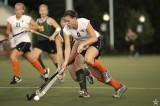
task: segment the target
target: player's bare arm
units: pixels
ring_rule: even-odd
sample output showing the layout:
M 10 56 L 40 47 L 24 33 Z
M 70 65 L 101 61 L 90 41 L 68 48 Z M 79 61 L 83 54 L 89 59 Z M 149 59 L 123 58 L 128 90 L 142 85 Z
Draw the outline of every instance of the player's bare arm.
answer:
M 47 23 L 53 26 L 56 30 L 55 31 L 50 38 L 50 40 L 54 40 L 55 38 L 59 33 L 61 29 L 57 22 L 52 18 L 49 18 L 47 21 Z
M 63 32 L 65 43 L 65 59 L 63 67 L 64 66 L 65 67 L 69 59 L 71 50 L 70 43 L 70 36 L 68 35 L 64 32 Z
M 87 25 L 87 29 L 86 29 L 90 36 L 90 37 L 87 41 L 80 44 L 77 50 L 77 52 L 81 53 L 84 47 L 92 44 L 96 42 L 97 40 L 98 42 L 98 37 L 97 39 L 96 34 L 93 28 L 90 23 Z
M 62 67 L 63 54 L 62 47 L 62 38 L 59 36 L 57 36 L 55 42 L 56 42 L 57 54 L 57 58 L 58 56 L 57 60 L 58 66 L 58 70 L 56 71 L 59 71 Z
M 27 32 L 31 30 L 29 29 L 36 30 L 38 29 L 38 26 L 36 22 L 32 19 L 30 21 L 30 28 L 26 28 L 25 31 Z
M 7 31 L 6 32 L 9 38 L 12 38 L 13 36 L 11 26 L 8 22 L 7 24 Z

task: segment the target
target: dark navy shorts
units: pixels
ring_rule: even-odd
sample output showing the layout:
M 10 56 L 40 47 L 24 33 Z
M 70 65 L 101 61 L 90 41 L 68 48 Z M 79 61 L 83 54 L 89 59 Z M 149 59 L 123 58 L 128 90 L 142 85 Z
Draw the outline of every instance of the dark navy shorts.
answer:
M 31 47 L 31 43 L 29 42 L 22 42 L 18 44 L 18 46 L 17 44 L 15 48 L 19 51 L 24 53 L 24 54 L 28 52 L 31 52 L 30 47 Z
M 44 52 L 46 52 L 50 54 L 54 54 L 58 52 L 57 51 L 55 41 L 43 40 L 45 41 L 37 41 L 34 47 L 35 48 L 37 48 L 43 51 Z

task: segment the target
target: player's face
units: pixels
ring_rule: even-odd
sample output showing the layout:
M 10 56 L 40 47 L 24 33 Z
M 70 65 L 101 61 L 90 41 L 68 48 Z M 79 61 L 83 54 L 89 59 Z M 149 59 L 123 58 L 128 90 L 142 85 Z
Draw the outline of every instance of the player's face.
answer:
M 77 18 L 73 18 L 68 15 L 68 16 L 65 17 L 65 21 L 68 27 L 70 28 L 74 28 L 75 27 L 76 19 Z
M 41 7 L 39 10 L 39 14 L 43 17 L 47 16 L 48 15 L 48 11 L 46 7 Z
M 19 5 L 16 5 L 15 8 L 16 15 L 17 17 L 21 17 L 24 13 L 24 11 L 23 6 Z

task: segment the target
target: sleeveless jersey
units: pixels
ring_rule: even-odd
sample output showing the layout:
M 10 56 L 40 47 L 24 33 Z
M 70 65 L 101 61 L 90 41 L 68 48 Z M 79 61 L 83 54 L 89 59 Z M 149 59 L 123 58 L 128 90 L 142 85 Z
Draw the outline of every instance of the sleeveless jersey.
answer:
M 38 19 L 37 18 L 37 23 L 39 28 L 38 32 L 39 32 L 46 35 L 50 37 L 53 33 L 54 33 L 55 29 L 53 26 L 48 24 L 47 21 L 49 17 L 48 17 L 43 21 L 42 22 Z M 41 36 L 38 36 L 38 41 L 48 40 L 49 39 Z
M 78 23 L 78 29 L 77 30 L 70 28 L 66 25 L 65 26 L 63 30 L 67 35 L 72 36 L 72 37 L 80 42 L 84 42 L 88 40 L 90 37 L 90 36 L 87 31 L 86 29 L 88 24 L 89 24 L 90 21 L 84 18 L 79 18 L 77 19 Z M 97 37 L 99 37 L 100 36 L 98 32 L 96 30 L 95 32 Z
M 16 15 L 12 15 L 14 16 L 10 16 L 7 20 L 7 22 L 11 25 L 12 33 L 13 35 L 18 33 L 24 30 L 26 30 L 24 29 L 30 26 L 31 17 L 25 15 L 21 15 L 23 16 L 18 20 L 17 21 Z M 28 32 L 24 32 L 26 33 L 23 33 L 19 35 L 14 37 L 14 42 L 15 40 L 16 45 L 22 42 L 31 42 Z

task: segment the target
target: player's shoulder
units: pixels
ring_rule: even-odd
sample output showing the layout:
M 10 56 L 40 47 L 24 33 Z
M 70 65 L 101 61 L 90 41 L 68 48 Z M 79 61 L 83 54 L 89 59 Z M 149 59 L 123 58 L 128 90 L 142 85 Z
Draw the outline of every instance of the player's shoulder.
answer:
M 23 15 L 22 17 L 24 18 L 31 19 L 31 17 L 27 15 Z
M 83 22 L 90 21 L 88 19 L 84 18 L 78 18 L 78 21 Z
M 90 21 L 88 19 L 84 18 L 79 18 L 78 20 L 78 24 L 79 28 L 86 29 L 88 24 Z
M 8 16 L 7 20 L 10 24 L 14 21 L 16 20 L 16 15 L 13 15 L 9 17 Z
M 48 17 L 47 20 L 49 23 L 56 22 L 56 20 L 54 18 L 50 17 Z

